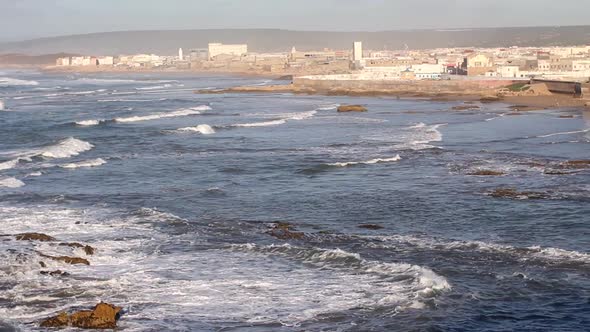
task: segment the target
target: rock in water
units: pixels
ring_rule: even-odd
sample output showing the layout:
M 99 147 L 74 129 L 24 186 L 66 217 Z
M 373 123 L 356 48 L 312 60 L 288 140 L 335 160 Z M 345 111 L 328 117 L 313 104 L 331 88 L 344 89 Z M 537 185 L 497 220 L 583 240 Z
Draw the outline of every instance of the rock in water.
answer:
M 16 235 L 16 240 L 29 241 L 37 241 L 46 242 L 55 241 L 55 238 L 52 237 L 48 235 L 40 233 L 22 233 L 24 234 L 20 234 Z
M 80 248 L 84 250 L 87 255 L 92 255 L 95 253 L 95 249 L 92 247 L 88 245 L 84 245 L 79 243 L 61 243 L 58 245 L 63 246 L 67 246 L 73 248 Z
M 68 313 L 62 312 L 64 313 L 61 313 L 57 316 L 44 320 L 40 325 L 41 327 L 50 328 L 56 328 L 67 327 L 69 322 L 69 318 L 67 314 Z
M 121 308 L 107 303 L 100 303 L 92 310 L 86 310 L 77 312 L 70 315 L 64 312 L 59 314 L 58 316 L 52 317 L 40 323 L 40 327 L 53 328 L 58 328 L 73 327 L 87 329 L 112 329 L 116 328 L 116 323 L 120 316 Z
M 342 105 L 338 107 L 337 111 L 342 113 L 343 112 L 366 112 L 369 110 L 365 107 L 360 105 Z
M 89 329 L 111 329 L 116 328 L 116 322 L 118 319 L 121 308 L 116 306 L 104 303 L 100 303 L 95 307 L 93 311 L 82 311 L 71 315 L 70 318 L 71 325 L 74 327 Z
M 68 264 L 75 265 L 79 264 L 90 265 L 90 262 L 86 259 L 77 257 L 59 256 L 53 256 L 47 255 L 40 253 L 38 253 L 40 256 L 46 258 L 51 259 L 55 261 L 60 261 Z

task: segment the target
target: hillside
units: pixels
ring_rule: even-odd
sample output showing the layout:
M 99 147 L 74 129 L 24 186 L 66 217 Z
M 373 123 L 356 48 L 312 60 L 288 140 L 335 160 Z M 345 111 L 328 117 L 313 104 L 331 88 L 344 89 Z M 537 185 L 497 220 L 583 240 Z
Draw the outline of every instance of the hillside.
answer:
M 359 40 L 364 42 L 366 48 L 375 49 L 403 49 L 405 45 L 412 49 L 444 47 L 556 46 L 561 45 L 590 44 L 590 26 L 571 26 L 565 27 L 484 28 L 480 29 L 442 30 L 411 30 L 372 32 L 346 32 L 294 31 L 271 29 L 243 29 L 140 31 L 112 32 L 44 38 L 18 42 L 0 43 L 0 53 L 51 54 L 62 52 L 86 54 L 118 54 L 141 53 L 174 54 L 179 47 L 188 48 L 205 48 L 208 42 L 239 43 L 247 43 L 252 51 L 288 51 L 294 46 L 298 49 L 303 50 L 330 48 L 335 49 L 350 49 L 352 41 Z

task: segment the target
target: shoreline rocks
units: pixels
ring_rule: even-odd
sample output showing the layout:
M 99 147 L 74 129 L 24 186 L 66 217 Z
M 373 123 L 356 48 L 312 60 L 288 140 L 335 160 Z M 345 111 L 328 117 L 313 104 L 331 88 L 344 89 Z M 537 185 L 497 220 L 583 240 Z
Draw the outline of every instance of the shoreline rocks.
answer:
M 358 228 L 370 230 L 379 230 L 384 229 L 384 227 L 380 225 L 374 224 L 360 224 L 362 225 L 358 225 Z
M 21 233 L 23 234 L 18 234 L 15 236 L 16 240 L 23 241 L 32 241 L 49 242 L 57 240 L 51 236 L 41 233 Z
M 70 315 L 65 312 L 63 312 L 56 316 L 47 319 L 41 322 L 39 327 L 52 328 L 63 328 L 72 327 L 86 329 L 114 329 L 118 326 L 116 324 L 120 317 L 122 308 L 106 303 L 101 302 L 95 306 L 93 310 L 85 310 L 76 312 Z
M 503 176 L 507 174 L 505 173 L 500 171 L 486 170 L 478 170 L 474 171 L 467 173 L 467 175 L 474 176 Z
M 491 197 L 498 198 L 522 199 L 545 199 L 549 197 L 548 194 L 541 192 L 532 192 L 526 191 L 520 192 L 515 189 L 511 188 L 498 188 L 493 191 L 489 194 Z
M 86 259 L 78 257 L 60 256 L 54 256 L 46 255 L 42 253 L 37 253 L 42 257 L 47 258 L 56 261 L 58 261 L 73 265 L 83 264 L 84 265 L 90 265 L 90 262 Z

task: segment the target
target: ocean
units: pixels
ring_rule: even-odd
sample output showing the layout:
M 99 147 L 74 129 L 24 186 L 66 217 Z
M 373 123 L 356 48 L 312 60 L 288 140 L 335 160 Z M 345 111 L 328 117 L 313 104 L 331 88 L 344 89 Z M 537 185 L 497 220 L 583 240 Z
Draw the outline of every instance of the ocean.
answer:
M 414 99 L 314 96 L 283 94 L 193 94 L 193 90 L 278 83 L 264 79 L 218 75 L 163 74 L 63 74 L 1 69 L 0 78 L 0 178 L 0 330 L 39 331 L 39 321 L 63 311 L 87 309 L 102 301 L 124 307 L 118 326 L 124 331 L 588 331 L 590 324 L 590 168 L 582 161 L 590 159 L 590 113 L 579 110 L 551 110 L 514 113 L 503 103 L 475 104 L 479 110 L 452 110 L 463 103 Z M 94 255 L 53 242 L 17 241 L 14 235 L 27 232 L 45 233 L 60 241 L 87 244 L 97 249 Z M 85 257 L 91 265 L 68 265 L 42 255 Z M 369 112 L 339 114 L 335 109 L 342 104 L 365 104 Z M 41 275 L 41 271 L 67 271 L 67 276 Z

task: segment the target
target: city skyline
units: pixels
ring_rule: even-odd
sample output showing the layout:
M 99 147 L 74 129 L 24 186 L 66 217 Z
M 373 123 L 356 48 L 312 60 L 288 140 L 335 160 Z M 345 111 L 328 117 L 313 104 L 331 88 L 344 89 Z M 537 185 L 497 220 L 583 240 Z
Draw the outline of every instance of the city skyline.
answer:
M 57 0 L 48 5 L 38 0 L 3 0 L 0 16 L 0 41 L 14 41 L 45 37 L 114 31 L 155 30 L 275 28 L 280 29 L 310 31 L 373 31 L 431 29 L 462 29 L 492 27 L 551 26 L 586 25 L 585 13 L 590 12 L 590 3 L 568 0 L 557 3 L 547 0 L 511 2 L 507 0 L 481 1 L 456 0 L 452 1 L 421 0 L 407 3 L 378 0 L 361 1 L 353 0 L 327 0 L 319 1 L 303 0 L 296 3 L 285 2 L 268 4 L 268 1 L 204 0 L 197 1 L 175 0 L 164 3 L 146 3 L 138 0 L 118 1 L 111 0 L 82 2 L 70 0 Z

